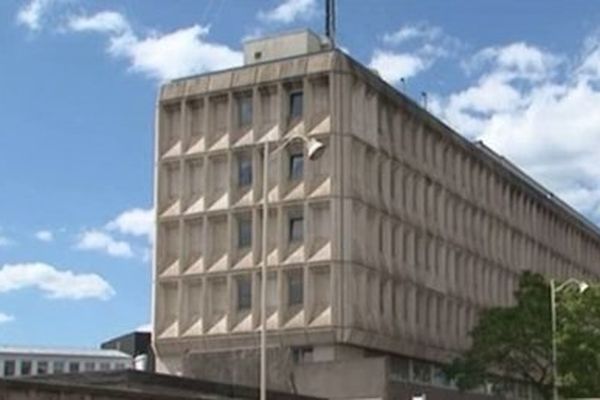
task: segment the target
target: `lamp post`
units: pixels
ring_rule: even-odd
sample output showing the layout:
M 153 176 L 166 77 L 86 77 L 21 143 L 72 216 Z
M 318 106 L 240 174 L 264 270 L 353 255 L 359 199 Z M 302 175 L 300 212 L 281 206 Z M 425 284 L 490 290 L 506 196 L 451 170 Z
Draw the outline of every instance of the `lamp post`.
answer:
M 570 285 L 577 285 L 580 295 L 587 290 L 589 286 L 586 282 L 578 280 L 574 278 L 570 278 L 561 284 L 557 286 L 555 279 L 550 279 L 551 309 L 552 335 L 552 364 L 553 387 L 552 385 L 553 393 L 553 400 L 559 400 L 558 389 L 558 376 L 557 353 L 557 337 L 556 339 L 557 329 L 556 294 L 558 293 Z
M 269 150 L 270 141 L 265 141 L 264 145 L 263 164 L 263 198 L 262 257 L 261 280 L 261 298 L 260 323 L 261 327 L 260 334 L 260 400 L 266 400 L 267 372 L 266 368 L 267 364 L 266 356 L 267 304 L 266 300 L 267 290 L 267 280 L 268 244 L 267 240 L 268 222 L 268 193 L 269 161 L 271 156 L 284 149 L 287 145 L 296 140 L 301 140 L 304 144 L 309 160 L 313 160 L 319 157 L 324 149 L 325 145 L 321 142 L 315 139 L 309 138 L 303 134 L 297 134 L 287 138 L 276 148 L 271 153 Z

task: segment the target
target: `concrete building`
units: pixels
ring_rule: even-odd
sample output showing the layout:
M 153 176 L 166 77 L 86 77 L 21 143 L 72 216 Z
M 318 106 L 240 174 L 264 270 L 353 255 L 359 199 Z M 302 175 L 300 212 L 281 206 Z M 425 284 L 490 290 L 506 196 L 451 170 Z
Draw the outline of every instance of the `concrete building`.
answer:
M 304 149 L 293 144 L 270 158 L 268 233 L 268 304 L 269 388 L 327 397 L 397 398 L 423 392 L 455 396 L 440 367 L 468 345 L 468 333 L 476 321 L 477 312 L 486 306 L 511 304 L 520 272 L 527 269 L 558 278 L 576 277 L 595 281 L 600 272 L 600 230 L 483 144 L 468 141 L 340 50 L 314 47 L 317 37 L 309 33 L 294 38 L 308 43 L 289 45 L 290 36 L 268 38 L 246 46 L 246 66 L 173 81 L 162 86 L 157 109 L 156 184 L 157 235 L 155 261 L 154 341 L 158 371 L 254 385 L 258 382 L 259 305 L 262 223 L 262 142 L 278 142 L 297 133 L 318 139 L 327 146 L 320 159 L 308 161 Z M 534 396 L 526 386 L 512 385 L 508 394 L 522 399 Z M 283 46 L 286 58 L 276 57 Z
M 5 378 L 35 376 L 54 374 L 74 373 L 96 371 L 125 370 L 133 367 L 133 358 L 127 354 L 114 350 L 95 350 L 75 349 L 10 347 L 0 346 L 0 378 Z

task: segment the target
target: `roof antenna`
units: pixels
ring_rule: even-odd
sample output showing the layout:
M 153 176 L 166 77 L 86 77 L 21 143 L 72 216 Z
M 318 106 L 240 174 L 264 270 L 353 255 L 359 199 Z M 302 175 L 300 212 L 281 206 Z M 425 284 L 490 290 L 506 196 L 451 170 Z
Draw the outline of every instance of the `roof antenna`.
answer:
M 326 0 L 325 31 L 326 35 L 333 49 L 336 45 L 336 4 L 335 0 Z

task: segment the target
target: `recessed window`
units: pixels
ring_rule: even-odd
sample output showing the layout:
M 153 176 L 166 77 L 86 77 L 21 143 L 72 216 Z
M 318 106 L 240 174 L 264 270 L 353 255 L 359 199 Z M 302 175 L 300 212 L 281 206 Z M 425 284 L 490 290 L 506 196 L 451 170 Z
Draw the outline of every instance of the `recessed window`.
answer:
M 53 363 L 53 373 L 63 373 L 65 370 L 65 363 L 61 361 L 56 361 L 54 362 Z
M 251 280 L 249 276 L 241 276 L 236 278 L 237 284 L 237 307 L 238 311 L 249 310 L 251 307 L 251 293 L 252 295 L 251 286 Z
M 262 57 L 262 52 L 260 51 L 258 51 L 254 53 L 254 59 L 256 60 L 260 60 Z
M 303 282 L 303 274 L 301 270 L 296 271 L 288 273 L 288 305 L 292 306 L 303 305 Z
M 244 156 L 238 159 L 238 185 L 242 187 L 251 186 L 253 178 L 252 171 L 252 161 L 250 157 Z
M 23 360 L 21 361 L 20 370 L 20 375 L 23 376 L 31 375 L 32 371 L 32 361 L 27 360 Z
M 46 361 L 38 361 L 36 371 L 38 375 L 44 375 L 48 373 L 48 362 Z
M 79 362 L 70 362 L 68 365 L 68 369 L 69 373 L 78 373 L 80 370 L 80 366 Z
M 122 370 L 126 369 L 126 364 L 122 363 L 116 363 L 115 365 L 115 369 L 118 370 Z
M 290 180 L 297 180 L 302 179 L 303 175 L 304 163 L 304 158 L 303 153 L 293 153 L 290 155 L 289 170 L 289 176 Z
M 16 366 L 16 362 L 13 360 L 8 360 L 4 361 L 4 376 L 14 376 L 15 374 Z
M 110 363 L 105 362 L 101 362 L 99 365 L 100 372 L 101 371 L 106 371 L 110 370 Z
M 296 217 L 291 217 L 289 220 L 289 241 L 292 242 L 303 241 L 303 223 L 304 221 L 302 216 L 298 216 Z
M 291 93 L 290 92 L 289 101 L 289 115 L 291 120 L 297 119 L 302 117 L 303 113 L 303 91 L 296 91 Z
M 84 371 L 94 371 L 95 369 L 95 363 L 93 362 L 85 362 L 84 365 Z
M 250 247 L 252 243 L 252 226 L 251 219 L 247 218 L 240 218 L 238 221 L 238 247 L 243 248 Z
M 238 99 L 238 117 L 239 127 L 246 127 L 252 125 L 253 119 L 253 109 L 252 94 L 248 95 L 244 95 Z

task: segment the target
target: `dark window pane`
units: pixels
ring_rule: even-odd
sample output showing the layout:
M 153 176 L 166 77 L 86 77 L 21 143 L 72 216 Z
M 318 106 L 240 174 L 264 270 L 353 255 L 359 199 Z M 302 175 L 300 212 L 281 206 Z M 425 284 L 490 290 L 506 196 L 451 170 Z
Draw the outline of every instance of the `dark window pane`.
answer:
M 238 222 L 238 247 L 242 248 L 251 246 L 252 242 L 252 225 L 250 219 L 240 219 Z
M 238 166 L 238 183 L 240 187 L 247 186 L 252 184 L 252 160 L 248 157 L 243 157 L 239 159 Z
M 238 310 L 247 310 L 251 308 L 251 281 L 250 277 L 245 276 L 237 278 L 237 306 Z
M 77 362 L 70 362 L 68 368 L 70 373 L 75 373 L 79 372 L 80 368 L 80 364 Z
M 288 274 L 288 306 L 303 305 L 303 275 L 302 271 L 295 271 Z
M 105 362 L 101 362 L 103 363 L 100 363 L 99 368 L 101 371 L 105 371 L 110 370 L 110 363 Z
M 116 363 L 115 368 L 117 370 L 122 370 L 126 369 L 126 364 L 122 363 Z
M 15 376 L 16 364 L 14 360 L 6 360 L 4 363 L 4 376 Z
M 30 375 L 32 371 L 32 361 L 23 360 L 21 363 L 20 372 L 22 376 Z
M 301 118 L 303 114 L 303 92 L 299 91 L 300 92 L 292 92 L 290 95 L 290 107 L 289 114 L 291 119 Z
M 252 124 L 253 113 L 252 96 L 244 96 L 239 99 L 239 116 L 238 114 L 239 126 L 242 127 L 247 126 Z
M 299 241 L 303 241 L 303 217 L 292 217 L 289 221 L 289 242 Z
M 431 372 L 431 366 L 426 363 L 414 361 L 413 364 L 413 377 L 415 381 L 425 383 L 430 383 L 432 379 Z
M 37 364 L 37 374 L 39 375 L 43 375 L 48 373 L 48 362 L 46 361 L 38 361 Z
M 64 362 L 60 361 L 57 361 L 53 363 L 53 373 L 63 373 L 65 368 L 65 366 Z
M 290 154 L 289 175 L 290 179 L 293 180 L 302 179 L 303 175 L 304 158 L 302 153 Z

